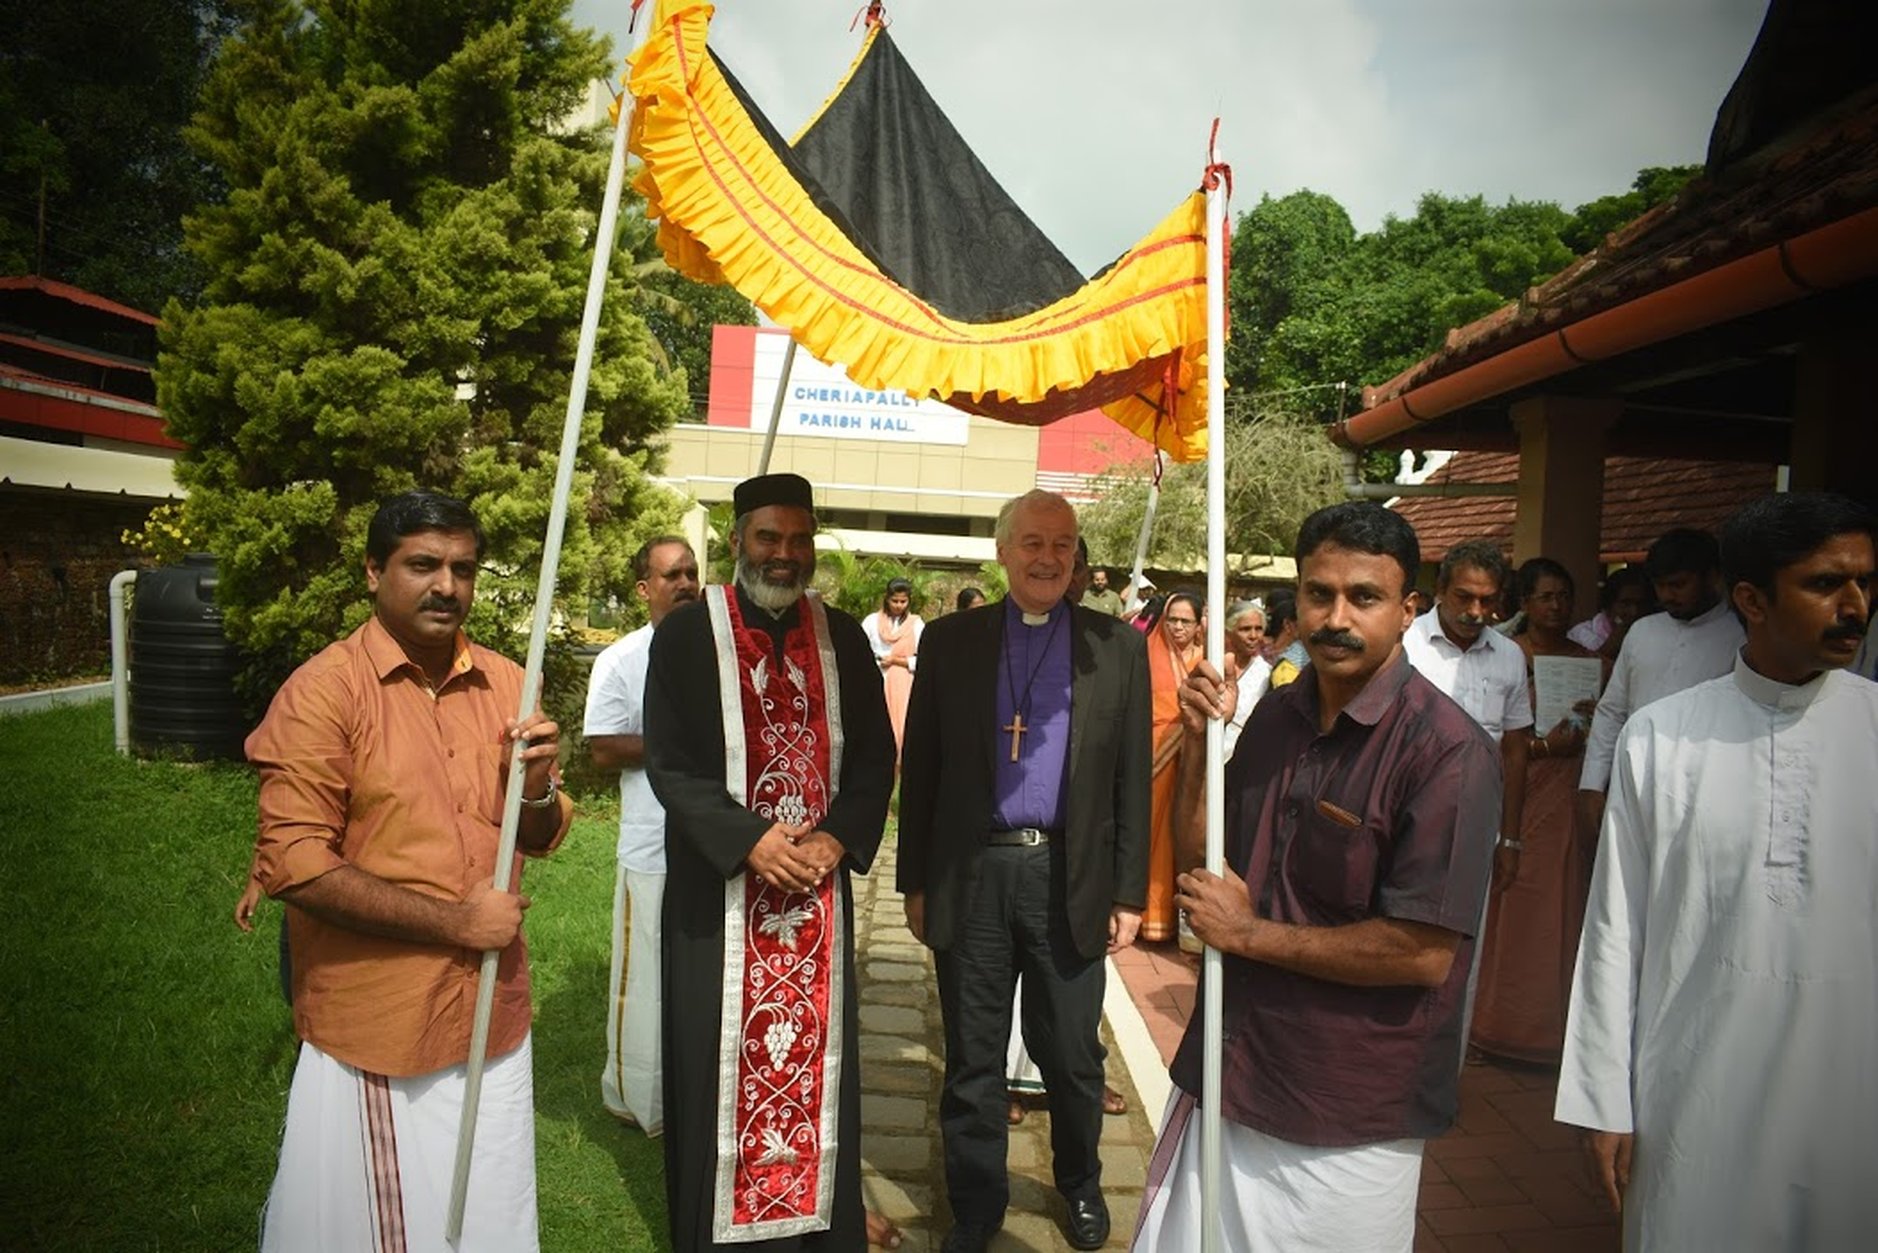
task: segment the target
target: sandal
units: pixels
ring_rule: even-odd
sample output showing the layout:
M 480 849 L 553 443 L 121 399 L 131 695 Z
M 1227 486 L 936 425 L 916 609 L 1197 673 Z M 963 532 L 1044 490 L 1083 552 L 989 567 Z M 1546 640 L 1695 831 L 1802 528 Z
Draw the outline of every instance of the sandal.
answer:
M 902 1242 L 902 1235 L 898 1228 L 884 1216 L 870 1210 L 866 1212 L 867 1241 L 870 1247 L 893 1249 L 899 1248 Z
M 1103 1092 L 1102 1102 L 1103 1114 L 1113 1116 L 1125 1114 L 1128 1108 L 1126 1100 L 1119 1092 L 1112 1087 L 1105 1084 Z

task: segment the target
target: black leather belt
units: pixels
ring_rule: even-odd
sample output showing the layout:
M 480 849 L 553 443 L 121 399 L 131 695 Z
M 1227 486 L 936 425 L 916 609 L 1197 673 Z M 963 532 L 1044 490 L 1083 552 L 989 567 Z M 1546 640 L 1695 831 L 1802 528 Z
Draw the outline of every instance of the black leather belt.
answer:
M 994 846 L 1031 847 L 1049 844 L 1057 837 L 1057 833 L 1033 827 L 1025 827 L 1011 829 L 993 830 L 988 834 L 986 844 Z

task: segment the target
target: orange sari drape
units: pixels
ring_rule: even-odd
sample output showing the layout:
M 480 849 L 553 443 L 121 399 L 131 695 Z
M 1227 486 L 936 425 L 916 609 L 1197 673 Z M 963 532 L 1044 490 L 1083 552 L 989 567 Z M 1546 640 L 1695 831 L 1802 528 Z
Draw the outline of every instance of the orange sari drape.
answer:
M 1176 939 L 1176 912 L 1174 902 L 1175 860 L 1173 814 L 1180 748 L 1183 735 L 1178 702 L 1178 690 L 1200 653 L 1194 649 L 1183 657 L 1172 648 L 1163 629 L 1155 627 L 1146 636 L 1151 683 L 1154 759 L 1157 764 L 1152 780 L 1148 894 L 1139 935 L 1144 941 L 1161 942 Z
M 892 666 L 883 670 L 884 693 L 896 746 L 896 757 L 903 743 L 905 719 L 914 681 L 913 671 L 905 666 Z M 887 656 L 910 661 L 917 656 L 920 619 L 909 612 L 897 627 L 885 611 L 877 611 L 875 618 L 875 632 L 881 641 L 889 645 Z

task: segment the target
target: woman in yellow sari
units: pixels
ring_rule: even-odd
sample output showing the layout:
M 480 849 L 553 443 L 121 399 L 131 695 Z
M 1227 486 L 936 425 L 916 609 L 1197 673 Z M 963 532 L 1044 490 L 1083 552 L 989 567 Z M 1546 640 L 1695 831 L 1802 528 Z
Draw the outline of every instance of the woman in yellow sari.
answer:
M 1146 634 L 1151 685 L 1154 748 L 1148 897 L 1138 938 L 1154 943 L 1176 939 L 1174 840 L 1172 825 L 1178 758 L 1184 740 L 1178 701 L 1178 689 L 1202 654 L 1199 629 L 1203 601 L 1194 593 L 1176 592 L 1168 597 L 1159 623 Z

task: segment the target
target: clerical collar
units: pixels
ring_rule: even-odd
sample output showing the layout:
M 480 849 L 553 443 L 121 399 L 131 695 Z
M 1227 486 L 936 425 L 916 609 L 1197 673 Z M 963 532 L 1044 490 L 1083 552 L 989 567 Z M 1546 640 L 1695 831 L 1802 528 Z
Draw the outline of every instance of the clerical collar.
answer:
M 1737 652 L 1734 665 L 1734 679 L 1739 689 L 1750 699 L 1763 706 L 1784 711 L 1804 711 L 1818 696 L 1824 687 L 1829 671 L 1822 671 L 1804 684 L 1792 685 L 1779 682 L 1757 672 L 1747 663 L 1744 652 Z
M 1022 610 L 1015 600 L 1008 600 L 1010 612 L 1026 627 L 1047 627 L 1064 607 L 1063 602 L 1059 602 L 1045 613 L 1035 614 Z

